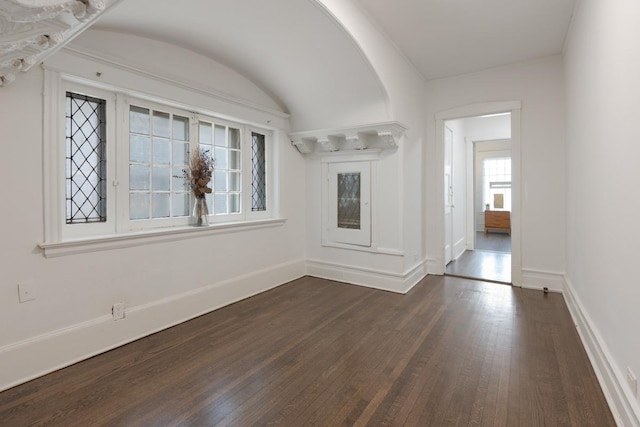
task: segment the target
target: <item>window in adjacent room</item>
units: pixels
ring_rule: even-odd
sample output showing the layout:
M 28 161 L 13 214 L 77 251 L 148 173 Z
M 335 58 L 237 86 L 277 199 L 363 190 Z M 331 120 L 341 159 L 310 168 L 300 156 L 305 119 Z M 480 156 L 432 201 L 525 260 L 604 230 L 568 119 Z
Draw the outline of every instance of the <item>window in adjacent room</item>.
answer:
M 488 158 L 483 161 L 483 182 L 484 204 L 489 206 L 490 210 L 500 210 L 511 211 L 511 158 L 506 157 L 502 158 Z

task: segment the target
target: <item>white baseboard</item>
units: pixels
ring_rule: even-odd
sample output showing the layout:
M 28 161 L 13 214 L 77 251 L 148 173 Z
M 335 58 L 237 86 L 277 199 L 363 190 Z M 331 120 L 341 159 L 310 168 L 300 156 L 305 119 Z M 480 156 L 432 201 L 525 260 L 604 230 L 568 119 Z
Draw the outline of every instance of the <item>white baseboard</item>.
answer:
M 465 247 L 467 246 L 465 237 L 463 237 L 463 238 L 457 241 L 454 245 L 454 256 L 453 258 L 454 260 L 458 258 L 465 252 L 467 248 Z
M 422 279 L 426 276 L 425 262 L 420 262 L 403 274 L 346 265 L 316 260 L 308 260 L 306 264 L 307 266 L 307 274 L 313 276 L 330 280 L 334 280 L 352 284 L 404 294 L 406 293 Z
M 521 288 L 530 289 L 542 290 L 546 287 L 549 291 L 561 293 L 564 291 L 564 273 L 553 272 L 529 269 L 521 269 L 521 277 L 522 281 Z
M 439 257 L 439 259 L 433 258 L 428 258 L 425 260 L 427 271 L 428 274 L 435 275 L 443 275 L 445 271 L 441 271 L 439 267 L 442 263 L 442 257 Z
M 248 297 L 258 294 L 305 275 L 305 261 L 299 260 L 248 274 L 139 306 L 127 307 L 125 320 L 113 321 L 110 315 L 93 319 L 89 321 L 5 346 L 0 349 L 0 391 L 4 390 L 96 355 L 199 316 Z
M 597 377 L 604 394 L 618 426 L 640 427 L 640 407 L 628 386 L 621 370 L 616 364 L 601 336 L 577 295 L 571 281 L 565 277 L 565 288 L 564 297 L 568 308 Z

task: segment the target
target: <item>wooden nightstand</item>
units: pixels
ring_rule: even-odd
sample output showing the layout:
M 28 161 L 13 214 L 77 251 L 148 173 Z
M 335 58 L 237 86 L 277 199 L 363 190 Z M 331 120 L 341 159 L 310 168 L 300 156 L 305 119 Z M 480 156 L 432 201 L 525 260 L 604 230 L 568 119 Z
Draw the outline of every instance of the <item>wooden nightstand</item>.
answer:
M 484 233 L 487 233 L 488 229 L 501 230 L 507 231 L 510 236 L 511 231 L 510 220 L 510 211 L 499 211 L 485 210 L 485 224 Z

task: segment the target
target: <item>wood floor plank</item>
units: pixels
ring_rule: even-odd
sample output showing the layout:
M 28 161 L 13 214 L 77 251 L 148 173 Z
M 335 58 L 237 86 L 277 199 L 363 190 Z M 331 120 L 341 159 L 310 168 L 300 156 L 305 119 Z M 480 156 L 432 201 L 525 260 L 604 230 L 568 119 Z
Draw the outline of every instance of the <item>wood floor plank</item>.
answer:
M 389 425 L 421 426 L 476 425 L 493 426 L 536 425 L 611 426 L 615 424 L 561 296 L 458 278 L 429 276 L 404 296 L 310 277 L 305 277 L 30 382 L 0 393 L 1 426 L 47 425 L 72 426 L 226 425 L 241 426 L 278 424 L 286 426 Z

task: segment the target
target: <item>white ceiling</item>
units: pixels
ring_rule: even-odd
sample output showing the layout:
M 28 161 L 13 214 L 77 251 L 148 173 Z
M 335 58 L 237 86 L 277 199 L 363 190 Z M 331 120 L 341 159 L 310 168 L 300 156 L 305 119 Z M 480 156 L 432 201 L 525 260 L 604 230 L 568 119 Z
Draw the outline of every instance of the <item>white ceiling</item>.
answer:
M 173 2 L 152 0 L 124 0 L 103 15 L 94 28 L 105 31 L 126 33 L 171 43 L 206 56 L 235 70 L 255 83 L 290 115 L 294 130 L 305 130 L 326 125 L 347 126 L 362 122 L 362 117 L 381 121 L 388 120 L 387 95 L 378 75 L 351 36 L 327 11 L 320 0 L 185 0 Z M 427 80 L 472 72 L 561 53 L 576 0 L 353 0 L 404 54 Z
M 561 53 L 570 22 L 576 0 L 355 0 L 363 10 L 396 45 L 428 80 L 467 73 Z

